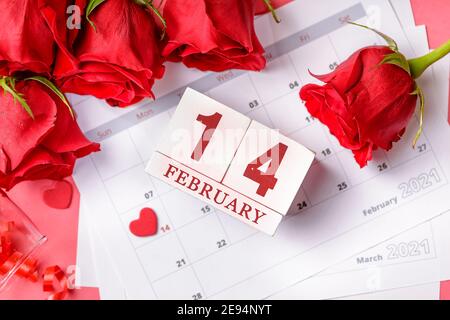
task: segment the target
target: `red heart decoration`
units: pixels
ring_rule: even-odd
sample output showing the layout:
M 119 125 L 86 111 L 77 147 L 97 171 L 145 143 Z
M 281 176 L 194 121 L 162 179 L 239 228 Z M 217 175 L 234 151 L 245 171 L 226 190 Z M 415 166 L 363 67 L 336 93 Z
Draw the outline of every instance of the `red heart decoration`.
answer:
M 149 208 L 143 208 L 140 212 L 139 219 L 132 221 L 129 226 L 131 233 L 138 237 L 145 237 L 155 235 L 157 232 L 157 228 L 158 224 L 157 220 L 157 216 L 153 209 Z
M 72 200 L 73 194 L 73 190 L 72 185 L 68 182 L 64 180 L 55 182 L 52 188 L 44 191 L 43 195 L 43 199 L 47 206 L 56 209 L 66 209 L 70 207 Z

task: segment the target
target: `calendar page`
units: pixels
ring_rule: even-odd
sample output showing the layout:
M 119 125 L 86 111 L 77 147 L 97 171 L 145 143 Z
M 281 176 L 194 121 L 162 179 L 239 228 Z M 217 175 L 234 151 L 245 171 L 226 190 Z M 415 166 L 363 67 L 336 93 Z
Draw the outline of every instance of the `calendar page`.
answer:
M 450 264 L 445 260 L 449 249 L 447 231 L 450 224 L 450 215 L 446 214 L 431 221 L 420 225 L 355 256 L 312 277 L 288 287 L 269 296 L 268 299 L 327 299 L 392 289 L 427 283 L 438 282 L 442 279 L 448 279 L 443 271 L 449 268 Z M 445 234 L 440 227 L 443 223 L 446 227 Z M 441 239 L 445 238 L 445 242 Z
M 316 1 L 303 0 L 294 2 L 278 10 L 283 22 L 276 26 L 268 15 L 256 19 L 257 32 L 265 47 L 268 65 L 262 73 L 231 71 L 223 73 L 204 73 L 168 63 L 166 78 L 156 84 L 156 102 L 145 101 L 129 109 L 120 110 L 108 107 L 97 99 L 71 96 L 80 124 L 89 138 L 102 143 L 102 152 L 80 161 L 76 166 L 75 178 L 85 203 L 91 215 L 90 219 L 104 242 L 129 298 L 173 298 L 196 299 L 235 298 L 265 298 L 441 213 L 448 209 L 450 163 L 449 128 L 445 121 L 433 112 L 434 105 L 428 109 L 424 133 L 415 149 L 411 146 L 418 124 L 414 121 L 403 139 L 389 153 L 377 152 L 374 160 L 366 169 L 360 170 L 350 153 L 341 147 L 324 126 L 309 115 L 299 99 L 298 92 L 303 84 L 316 81 L 309 74 L 308 69 L 317 74 L 330 72 L 354 51 L 364 45 L 383 44 L 374 34 L 347 24 L 348 19 L 376 27 L 395 38 L 406 55 L 414 54 L 388 1 L 370 0 Z M 146 174 L 144 168 L 162 135 L 186 87 L 190 87 L 272 128 L 314 151 L 317 157 L 288 213 L 273 237 L 260 233 L 204 203 Z M 128 226 L 146 208 L 152 208 L 158 215 L 158 231 L 155 236 L 143 238 L 134 237 Z
M 450 227 L 450 212 L 446 212 L 430 221 L 415 227 L 364 252 L 359 253 L 336 266 L 330 268 L 311 278 L 293 285 L 271 296 L 270 299 L 326 299 L 351 296 L 369 292 L 384 291 L 396 288 L 407 287 L 423 284 L 437 283 L 450 278 L 450 259 L 448 255 L 450 248 L 450 235 L 447 231 Z M 447 103 L 447 95 L 442 96 L 441 92 L 448 89 L 448 71 L 443 68 L 444 72 L 439 71 L 434 68 L 426 71 L 419 82 L 427 97 L 427 106 L 433 105 L 433 110 L 446 109 Z M 414 50 L 416 56 L 424 55 L 429 52 L 426 30 L 424 26 L 414 27 L 405 30 L 406 35 Z M 446 114 L 441 114 L 442 119 L 446 118 Z

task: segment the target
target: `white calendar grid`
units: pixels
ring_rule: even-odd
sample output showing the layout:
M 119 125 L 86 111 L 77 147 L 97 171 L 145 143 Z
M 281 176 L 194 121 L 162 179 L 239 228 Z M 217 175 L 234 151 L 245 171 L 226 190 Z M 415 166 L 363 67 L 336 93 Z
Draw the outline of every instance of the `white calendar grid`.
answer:
M 155 294 L 159 298 L 188 298 L 199 299 L 212 297 L 227 288 L 214 288 L 197 268 L 198 263 L 249 239 L 259 233 L 229 216 L 221 213 L 212 207 L 144 173 L 144 169 L 174 109 L 153 114 L 138 124 L 131 124 L 113 135 L 101 135 L 102 152 L 91 156 L 94 164 L 117 214 L 120 218 Z M 267 69 L 262 73 L 247 73 L 231 71 L 218 76 L 232 79 L 205 92 L 209 96 L 272 128 L 279 128 L 281 132 L 316 152 L 316 159 L 302 187 L 286 220 L 357 186 L 376 178 L 384 173 L 420 157 L 428 157 L 424 162 L 434 163 L 442 179 L 446 180 L 424 132 L 415 151 L 410 147 L 416 128 L 411 125 L 403 140 L 388 154 L 382 151 L 375 152 L 375 158 L 366 169 L 360 170 L 349 151 L 343 149 L 329 133 L 327 128 L 311 117 L 301 103 L 298 94 L 299 88 L 306 83 L 317 82 L 308 74 L 308 67 L 315 73 L 320 74 L 330 72 L 354 50 L 364 45 L 383 43 L 365 31 L 358 40 L 352 38 L 351 45 L 336 45 L 347 42 L 348 29 L 354 26 L 343 26 L 286 54 L 273 58 L 268 55 Z M 135 237 L 128 230 L 129 222 L 138 218 L 140 210 L 145 207 L 153 208 L 158 216 L 159 227 L 157 235 L 146 238 Z M 106 126 L 90 130 L 91 139 L 100 131 L 107 132 Z M 329 62 L 324 65 L 309 65 L 313 60 Z M 78 100 L 78 105 L 90 103 L 91 99 Z M 290 258 L 285 256 L 279 261 L 275 260 L 274 265 Z M 304 40 L 310 40 L 306 33 Z M 316 59 L 309 59 L 313 54 Z
M 300 283 L 296 283 L 270 295 L 267 299 L 330 299 L 343 296 L 390 289 L 394 282 L 396 287 L 408 286 L 409 281 L 416 283 L 428 283 L 436 281 L 436 274 L 439 274 L 442 267 L 438 252 L 442 253 L 442 248 L 436 247 L 436 238 L 433 223 L 429 222 L 407 231 L 372 248 L 352 257 L 341 263 L 315 276 Z M 414 280 L 403 280 L 414 276 Z

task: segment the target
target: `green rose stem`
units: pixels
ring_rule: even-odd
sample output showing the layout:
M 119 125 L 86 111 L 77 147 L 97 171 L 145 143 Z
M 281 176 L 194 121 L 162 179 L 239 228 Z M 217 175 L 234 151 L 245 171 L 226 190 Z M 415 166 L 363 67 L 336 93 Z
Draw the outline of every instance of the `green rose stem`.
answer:
M 416 58 L 408 61 L 410 68 L 412 77 L 415 79 L 419 78 L 428 67 L 450 53 L 450 40 L 444 44 L 431 52 L 421 57 Z
M 278 16 L 276 12 L 271 3 L 271 0 L 263 0 L 263 1 L 268 9 L 272 14 L 273 19 L 277 22 L 275 23 L 280 23 L 281 21 Z
M 166 20 L 164 19 L 162 15 L 156 7 L 154 6 L 153 1 L 154 0 L 135 0 L 136 3 L 142 5 L 146 7 L 156 15 L 161 22 L 163 26 L 161 37 L 161 40 L 164 39 L 167 26 Z
M 139 5 L 143 6 L 153 12 L 158 18 L 161 22 L 163 26 L 161 37 L 161 41 L 164 38 L 167 26 L 166 21 L 163 17 L 161 13 L 159 11 L 154 5 L 152 0 L 134 0 L 135 3 Z M 89 18 L 91 13 L 100 5 L 106 1 L 107 0 L 89 0 L 89 2 L 86 9 L 86 19 L 89 23 L 94 29 L 96 31 L 96 27 L 93 21 Z
M 13 77 L 0 77 L 0 89 L 3 89 L 4 93 L 8 93 L 12 96 L 15 103 L 19 103 L 33 120 L 35 119 L 34 115 L 31 109 L 26 100 L 22 94 L 16 91 L 15 85 L 17 79 Z M 66 97 L 65 96 L 56 85 L 46 78 L 41 76 L 34 76 L 19 80 L 23 81 L 35 81 L 45 86 L 53 92 L 65 104 L 74 120 L 75 118 L 73 111 Z

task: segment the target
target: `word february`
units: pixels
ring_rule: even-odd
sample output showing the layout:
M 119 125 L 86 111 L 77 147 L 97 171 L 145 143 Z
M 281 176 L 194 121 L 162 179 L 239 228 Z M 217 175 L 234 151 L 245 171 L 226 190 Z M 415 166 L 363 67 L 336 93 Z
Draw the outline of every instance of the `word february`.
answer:
M 273 235 L 282 219 L 287 213 L 314 159 L 314 153 L 295 141 L 264 125 L 194 90 L 187 88 L 170 122 L 169 127 L 146 167 L 146 172 L 167 183 L 210 204 L 216 208 L 260 231 Z
M 273 234 L 282 218 L 280 214 L 252 199 L 236 191 L 232 188 L 222 183 L 216 181 L 174 160 L 159 152 L 155 152 L 151 161 L 151 165 L 147 167 L 146 171 L 152 175 L 173 186 L 205 202 L 251 226 L 269 234 Z
M 397 197 L 393 197 L 378 204 L 374 205 L 367 209 L 364 209 L 362 213 L 363 213 L 364 216 L 369 216 L 384 210 L 384 209 L 389 208 L 393 206 L 397 205 L 398 201 Z
M 169 179 L 173 179 L 174 182 L 188 189 L 193 192 L 196 192 L 199 196 L 211 201 L 212 200 L 216 205 L 221 206 L 226 210 L 229 210 L 238 215 L 255 224 L 258 224 L 260 219 L 267 215 L 267 214 L 257 208 L 253 207 L 241 199 L 231 196 L 226 192 L 206 182 L 201 180 L 192 174 L 184 171 L 171 164 L 169 164 L 164 176 Z

